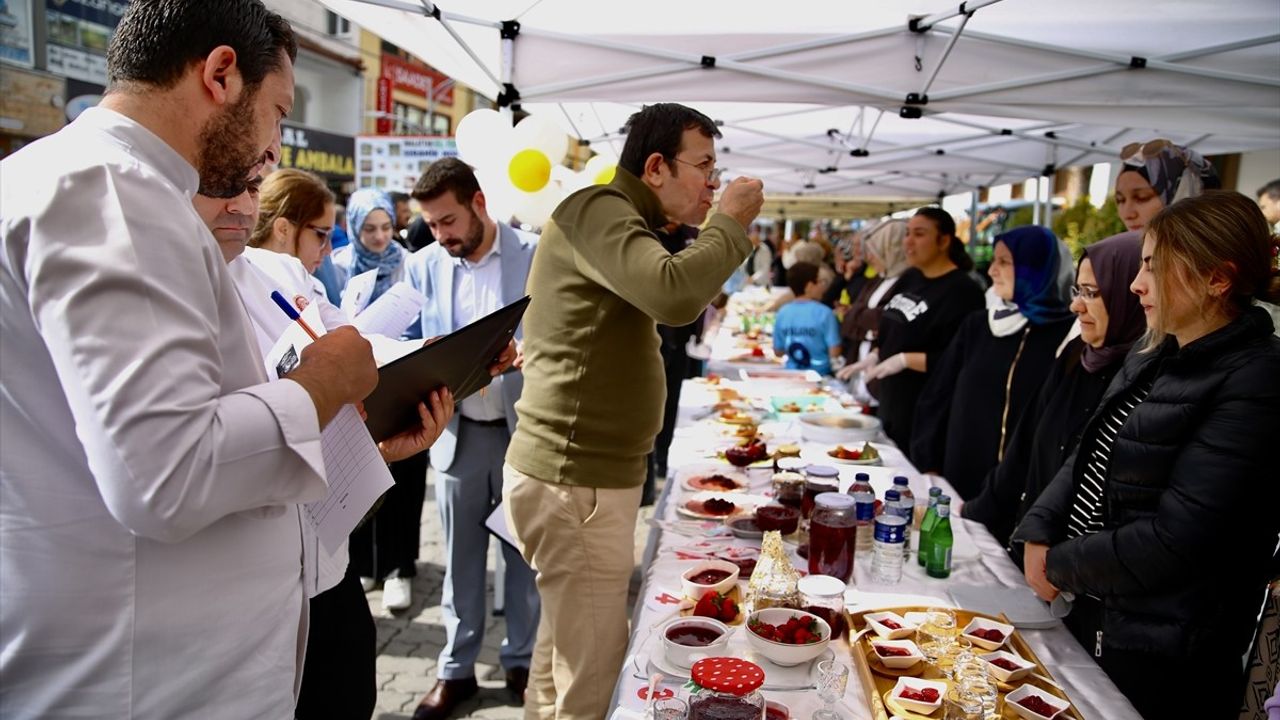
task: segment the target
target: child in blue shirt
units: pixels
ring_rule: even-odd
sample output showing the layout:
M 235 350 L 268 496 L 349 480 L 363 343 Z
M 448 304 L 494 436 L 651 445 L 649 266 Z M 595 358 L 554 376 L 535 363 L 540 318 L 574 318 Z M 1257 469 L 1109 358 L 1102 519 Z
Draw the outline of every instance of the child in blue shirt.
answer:
M 819 280 L 819 266 L 805 262 L 796 262 L 787 272 L 787 283 L 797 298 L 777 311 L 773 336 L 775 353 L 787 355 L 786 367 L 790 369 L 812 369 L 821 374 L 829 376 L 832 372 L 832 360 L 840 355 L 841 345 L 838 325 L 832 310 L 820 302 L 825 288 Z

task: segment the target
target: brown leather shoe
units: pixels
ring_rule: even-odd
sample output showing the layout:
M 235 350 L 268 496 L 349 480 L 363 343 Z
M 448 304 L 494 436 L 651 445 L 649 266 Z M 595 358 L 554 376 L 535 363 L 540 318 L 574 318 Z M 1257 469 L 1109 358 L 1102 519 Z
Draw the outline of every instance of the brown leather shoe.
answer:
M 412 720 L 445 720 L 449 718 L 458 705 L 476 695 L 478 691 L 477 679 L 473 678 L 450 680 L 438 680 L 436 684 L 421 701 L 413 713 Z
M 509 691 L 512 701 L 518 704 L 523 704 L 525 692 L 528 684 L 529 673 L 529 669 L 525 667 L 514 667 L 506 670 L 505 677 L 507 691 Z

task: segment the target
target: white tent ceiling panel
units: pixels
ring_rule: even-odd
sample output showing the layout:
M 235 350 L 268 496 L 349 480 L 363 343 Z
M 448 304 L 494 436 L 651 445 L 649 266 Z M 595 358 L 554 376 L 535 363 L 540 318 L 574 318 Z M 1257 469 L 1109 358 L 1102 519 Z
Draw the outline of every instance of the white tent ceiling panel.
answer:
M 320 0 L 323 4 L 415 54 L 449 75 L 495 98 L 506 80 L 519 92 L 524 110 L 553 117 L 600 152 L 617 155 L 622 124 L 643 102 L 686 101 L 722 123 L 719 161 L 733 173 L 756 173 L 797 192 L 875 195 L 893 192 L 932 196 L 983 184 L 1021 180 L 1046 167 L 1114 161 L 1117 148 L 1130 141 L 1166 137 L 1210 154 L 1280 146 L 1280 4 L 1274 0 L 1241 0 L 1212 4 L 1197 0 L 1075 0 L 1006 0 L 978 8 L 968 20 L 952 15 L 919 35 L 907 29 L 907 17 L 956 10 L 953 0 L 862 3 L 822 0 L 789 5 L 738 0 L 653 0 L 628 5 L 577 0 L 501 0 L 441 6 L 443 22 L 425 14 L 422 0 Z M 521 22 L 504 74 L 503 42 L 496 27 L 510 18 Z M 919 120 L 898 116 L 907 94 L 923 92 L 930 97 Z M 1146 58 L 1146 68 L 1130 69 L 1132 57 Z M 702 68 L 702 56 L 715 57 L 715 68 Z M 869 149 L 868 157 L 850 156 L 851 149 Z

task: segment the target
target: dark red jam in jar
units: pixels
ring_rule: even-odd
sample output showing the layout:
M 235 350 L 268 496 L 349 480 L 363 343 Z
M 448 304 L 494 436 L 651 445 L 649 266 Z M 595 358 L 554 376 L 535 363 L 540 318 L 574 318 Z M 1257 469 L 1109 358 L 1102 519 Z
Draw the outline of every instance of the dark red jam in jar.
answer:
M 677 625 L 670 628 L 666 631 L 666 638 L 676 644 L 688 647 L 705 647 L 716 641 L 722 635 L 718 630 L 701 625 L 690 624 L 686 625 Z

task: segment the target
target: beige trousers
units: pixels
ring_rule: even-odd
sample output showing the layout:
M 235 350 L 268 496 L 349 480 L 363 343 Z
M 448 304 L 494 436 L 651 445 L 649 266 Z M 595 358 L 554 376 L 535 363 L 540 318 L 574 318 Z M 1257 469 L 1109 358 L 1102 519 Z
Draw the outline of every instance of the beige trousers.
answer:
M 634 534 L 642 488 L 604 489 L 547 483 L 528 476 L 508 464 L 504 466 L 504 513 L 524 557 L 537 574 L 536 582 L 543 604 L 525 702 L 525 720 L 600 720 L 608 715 L 609 703 L 624 660 L 628 639 L 628 586 L 634 564 Z

